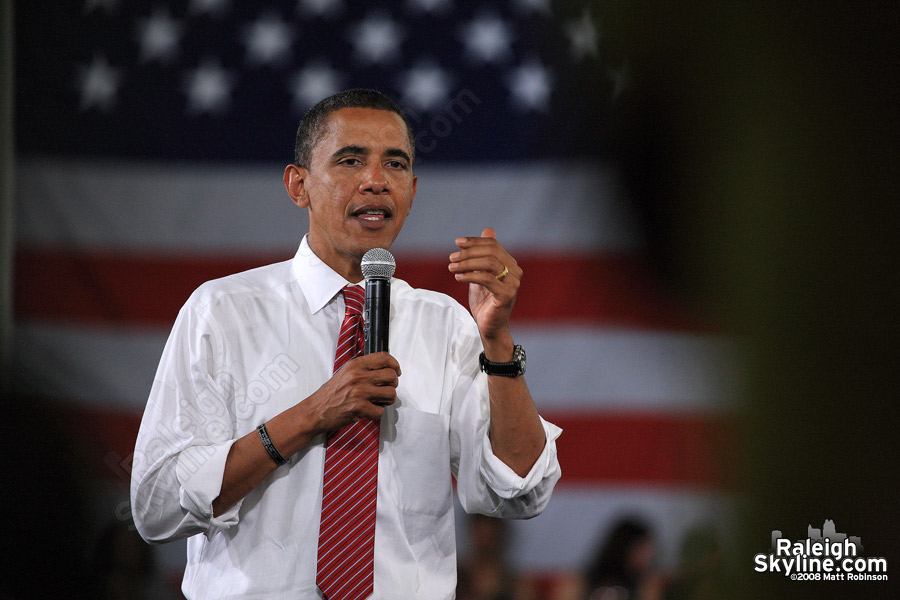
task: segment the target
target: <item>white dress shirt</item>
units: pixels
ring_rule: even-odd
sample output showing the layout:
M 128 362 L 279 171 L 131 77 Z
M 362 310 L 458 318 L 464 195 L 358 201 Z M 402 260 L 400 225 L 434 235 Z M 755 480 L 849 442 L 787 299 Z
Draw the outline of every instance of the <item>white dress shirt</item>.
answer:
M 189 536 L 183 590 L 188 599 L 319 599 L 315 578 L 325 450 L 322 435 L 267 476 L 254 490 L 221 516 L 212 516 L 212 501 L 219 495 L 227 456 L 232 442 L 309 396 L 331 377 L 337 339 L 344 313 L 342 287 L 349 283 L 314 255 L 304 238 L 294 259 L 208 282 L 198 288 L 180 311 L 163 353 L 138 435 L 133 464 L 131 496 L 135 525 L 147 541 L 162 542 Z M 402 368 L 395 400 L 380 421 L 373 598 L 435 599 L 454 598 L 456 583 L 456 550 L 451 475 L 456 478 L 458 497 L 465 510 L 499 517 L 530 518 L 542 512 L 560 475 L 555 442 L 562 430 L 542 420 L 548 442 L 529 474 L 521 478 L 493 454 L 487 433 L 490 415 L 486 376 L 479 370 L 480 337 L 471 314 L 450 297 L 391 280 L 390 351 Z

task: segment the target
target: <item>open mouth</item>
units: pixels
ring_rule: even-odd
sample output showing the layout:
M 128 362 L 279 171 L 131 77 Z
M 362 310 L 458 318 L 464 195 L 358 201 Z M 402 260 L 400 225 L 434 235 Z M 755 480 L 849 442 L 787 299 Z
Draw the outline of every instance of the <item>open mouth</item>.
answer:
M 354 217 L 366 222 L 373 223 L 377 223 L 387 219 L 391 218 L 392 214 L 390 210 L 386 207 L 380 206 L 365 206 L 352 213 Z

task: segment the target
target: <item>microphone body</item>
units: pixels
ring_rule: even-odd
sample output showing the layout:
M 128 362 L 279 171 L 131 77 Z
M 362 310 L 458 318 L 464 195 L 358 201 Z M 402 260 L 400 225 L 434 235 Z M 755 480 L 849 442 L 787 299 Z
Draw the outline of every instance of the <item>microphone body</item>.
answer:
M 390 291 L 390 279 L 367 279 L 364 314 L 365 326 L 364 324 L 365 340 L 364 354 L 368 354 L 383 351 L 388 351 L 389 337 Z
M 364 354 L 384 351 L 388 351 L 389 341 L 390 293 L 391 278 L 395 269 L 395 261 L 392 255 L 386 250 L 378 248 L 367 251 L 361 262 L 361 268 L 366 281 L 366 291 L 364 309 Z

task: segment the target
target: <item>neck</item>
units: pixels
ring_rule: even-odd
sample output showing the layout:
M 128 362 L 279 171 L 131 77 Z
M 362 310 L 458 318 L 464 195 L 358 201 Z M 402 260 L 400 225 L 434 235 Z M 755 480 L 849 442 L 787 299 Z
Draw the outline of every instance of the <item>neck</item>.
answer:
M 356 283 L 360 281 L 364 278 L 361 270 L 361 261 L 362 257 L 354 254 L 335 252 L 325 252 L 317 242 L 314 236 L 310 234 L 307 239 L 310 248 L 315 255 L 333 270 L 349 282 Z

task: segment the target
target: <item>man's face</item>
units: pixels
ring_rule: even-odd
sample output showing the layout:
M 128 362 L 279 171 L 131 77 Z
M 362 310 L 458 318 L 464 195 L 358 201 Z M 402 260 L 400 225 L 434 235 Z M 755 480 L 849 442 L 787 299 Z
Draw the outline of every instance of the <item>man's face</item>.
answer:
M 313 149 L 309 170 L 296 168 L 297 176 L 300 180 L 298 197 L 292 196 L 298 205 L 309 209 L 310 224 L 309 243 L 314 252 L 328 264 L 343 274 L 356 273 L 362 254 L 374 247 L 389 248 L 399 233 L 410 210 L 416 189 L 416 179 L 412 173 L 411 152 L 405 124 L 398 114 L 388 111 L 364 108 L 346 108 L 333 112 L 329 117 L 325 134 Z M 286 171 L 285 181 L 290 194 L 291 190 Z M 355 265 L 349 272 L 344 268 Z

